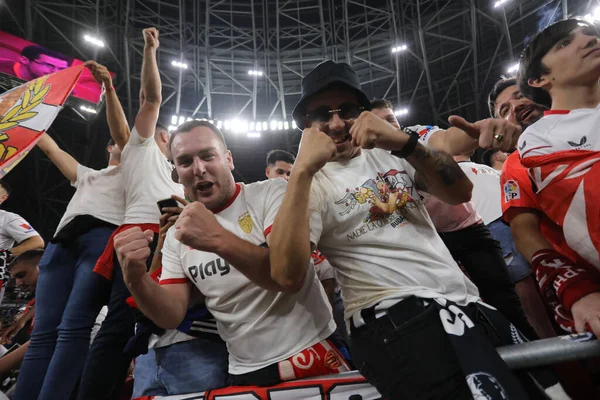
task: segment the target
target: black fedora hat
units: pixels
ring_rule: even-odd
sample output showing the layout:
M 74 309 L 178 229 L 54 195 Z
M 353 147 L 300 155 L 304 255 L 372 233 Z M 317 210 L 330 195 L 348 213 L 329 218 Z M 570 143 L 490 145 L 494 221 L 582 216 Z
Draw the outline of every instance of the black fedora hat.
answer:
M 361 89 L 361 85 L 357 75 L 350 65 L 343 63 L 337 63 L 331 60 L 327 60 L 319 64 L 303 78 L 301 86 L 302 96 L 293 111 L 292 116 L 299 129 L 304 129 L 303 122 L 306 104 L 309 98 L 334 84 L 337 85 L 346 86 L 350 89 L 355 91 L 361 106 L 367 110 L 371 109 L 370 102 L 368 98 Z

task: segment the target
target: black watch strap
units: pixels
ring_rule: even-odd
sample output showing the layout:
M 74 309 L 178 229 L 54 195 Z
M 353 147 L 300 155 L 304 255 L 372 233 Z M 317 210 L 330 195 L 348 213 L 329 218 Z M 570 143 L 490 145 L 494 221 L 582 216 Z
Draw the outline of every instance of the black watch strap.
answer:
M 397 151 L 393 151 L 390 153 L 394 156 L 401 158 L 405 158 L 409 156 L 414 150 L 418 142 L 419 138 L 420 137 L 416 134 L 409 134 L 409 139 L 408 141 L 401 150 Z

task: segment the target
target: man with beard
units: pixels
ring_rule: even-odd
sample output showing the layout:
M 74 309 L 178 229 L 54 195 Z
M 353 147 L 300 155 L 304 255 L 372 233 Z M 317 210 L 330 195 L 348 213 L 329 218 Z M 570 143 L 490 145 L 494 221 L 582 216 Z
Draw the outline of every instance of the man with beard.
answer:
M 309 263 L 312 248 L 316 244 L 337 271 L 345 305 L 346 320 L 351 332 L 353 358 L 361 373 L 387 398 L 472 399 L 472 394 L 464 378 L 473 374 L 488 373 L 504 388 L 493 398 L 527 398 L 525 391 L 492 346 L 512 342 L 509 332 L 518 333 L 498 312 L 479 303 L 477 289 L 460 270 L 434 228 L 418 191 L 425 191 L 450 204 L 458 204 L 470 200 L 472 184 L 451 157 L 422 145 L 415 135 L 410 136 L 370 112 L 370 102 L 362 90 L 356 74 L 348 64 L 325 61 L 303 78 L 302 96 L 293 113 L 294 120 L 303 133 L 299 154 L 279 211 L 273 226 L 270 246 L 271 276 L 280 285 L 294 291 L 303 285 L 310 272 Z M 555 381 L 549 391 L 562 391 Z
M 306 262 L 308 268 L 305 281 L 292 288 L 282 286 L 271 278 L 268 245 L 272 239 L 271 227 L 287 185 L 283 179 L 268 180 L 247 185 L 236 183 L 232 175 L 233 159 L 219 128 L 205 121 L 189 121 L 179 126 L 172 134 L 169 145 L 179 181 L 183 183 L 189 202 L 168 232 L 162 252 L 162 273 L 159 285 L 146 274 L 144 261 L 150 253 L 151 232 L 138 227 L 126 230 L 115 237 L 115 247 L 122 266 L 125 280 L 140 309 L 159 326 L 166 329 L 176 329 L 185 317 L 194 285 L 205 298 L 205 304 L 216 320 L 219 333 L 228 346 L 230 381 L 232 385 L 272 385 L 287 380 L 341 372 L 349 370 L 336 348 L 327 339 L 336 330 L 330 307 L 309 258 Z

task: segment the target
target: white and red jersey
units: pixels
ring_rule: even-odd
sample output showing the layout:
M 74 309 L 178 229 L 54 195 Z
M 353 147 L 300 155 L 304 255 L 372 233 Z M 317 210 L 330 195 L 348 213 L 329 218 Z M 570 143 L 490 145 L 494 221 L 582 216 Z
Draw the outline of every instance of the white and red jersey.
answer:
M 9 250 L 16 244 L 20 243 L 25 240 L 35 236 L 39 236 L 39 233 L 24 219 L 18 215 L 4 210 L 0 210 L 0 250 Z
M 550 288 L 562 287 L 561 294 L 544 291 L 541 292 L 548 304 L 552 305 L 555 294 L 559 297 L 561 307 L 552 306 L 557 321 L 563 329 L 570 331 L 566 325 L 566 319 L 570 318 L 569 310 L 572 304 L 577 300 L 590 293 L 597 291 L 600 286 L 600 273 L 568 245 L 561 227 L 544 214 L 539 205 L 534 192 L 533 183 L 526 169 L 521 163 L 518 153 L 514 152 L 505 161 L 501 175 L 502 192 L 500 196 L 504 220 L 509 223 L 516 215 L 529 209 L 538 210 L 540 217 L 540 231 L 556 251 L 575 263 L 565 263 L 557 268 L 552 264 L 534 263 L 535 275 L 540 285 Z M 547 279 L 550 279 L 552 284 L 548 286 Z
M 553 221 L 562 228 L 568 246 L 589 263 L 600 269 L 600 188 L 600 136 L 597 131 L 600 121 L 600 107 L 595 109 L 557 110 L 546 111 L 545 116 L 525 130 L 519 139 L 518 148 L 522 164 L 526 167 L 534 185 L 537 201 L 542 211 Z
M 168 232 L 162 252 L 162 273 L 159 284 L 178 284 L 190 282 L 197 287 L 205 299 L 206 306 L 216 320 L 219 333 L 227 345 L 229 353 L 229 373 L 239 375 L 254 371 L 287 359 L 328 338 L 335 329 L 331 308 L 312 264 L 308 270 L 303 288 L 294 294 L 266 290 L 252 282 L 232 265 L 216 254 L 193 249 L 175 240 L 173 227 Z M 288 184 L 282 179 L 274 179 L 245 185 L 237 184 L 236 193 L 225 208 L 215 213 L 217 220 L 223 227 L 244 240 L 258 246 L 264 246 Z

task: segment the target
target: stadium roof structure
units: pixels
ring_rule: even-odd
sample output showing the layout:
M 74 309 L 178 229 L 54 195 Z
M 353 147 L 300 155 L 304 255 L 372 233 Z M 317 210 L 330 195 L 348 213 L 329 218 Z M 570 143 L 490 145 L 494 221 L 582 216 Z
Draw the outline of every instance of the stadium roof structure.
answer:
M 2 30 L 81 59 L 95 59 L 116 73 L 115 87 L 131 122 L 137 110 L 143 45 L 142 28 L 154 26 L 160 31 L 158 57 L 163 87 L 163 109 L 160 120 L 167 125 L 189 118 L 202 118 L 229 123 L 224 132 L 236 159 L 236 167 L 247 180 L 263 179 L 265 153 L 274 146 L 296 151 L 300 133 L 292 125 L 291 112 L 300 95 L 300 83 L 303 76 L 325 59 L 348 62 L 356 69 L 369 98 L 387 98 L 397 106 L 401 124 L 421 123 L 447 126 L 447 117 L 455 113 L 473 121 L 487 117 L 486 96 L 493 83 L 516 61 L 529 38 L 550 23 L 570 15 L 584 15 L 599 2 L 590 0 L 281 0 L 4 0 L 0 5 Z M 95 116 L 85 116 L 95 122 L 77 127 L 88 135 L 84 141 L 64 136 L 63 144 L 81 143 L 82 148 L 72 150 L 83 155 L 82 161 L 100 164 L 102 160 L 93 156 L 106 144 L 94 132 L 104 129 L 102 111 Z M 102 40 L 106 46 L 98 47 L 83 39 L 85 34 Z M 246 136 L 246 131 L 257 131 L 258 135 Z

